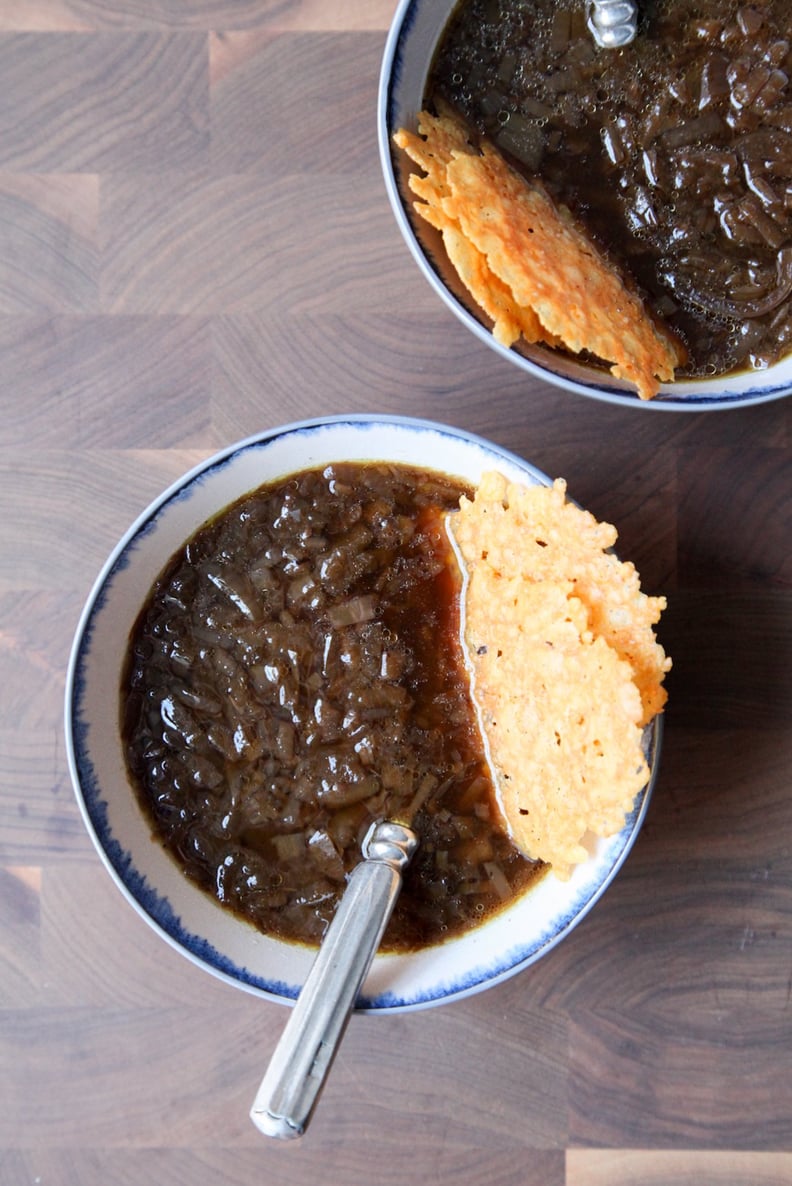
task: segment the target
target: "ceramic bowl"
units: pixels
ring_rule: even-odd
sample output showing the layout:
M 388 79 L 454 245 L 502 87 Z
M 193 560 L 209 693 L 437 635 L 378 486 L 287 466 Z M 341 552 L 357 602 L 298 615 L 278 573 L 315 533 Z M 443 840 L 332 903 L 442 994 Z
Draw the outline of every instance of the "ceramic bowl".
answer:
M 119 729 L 119 687 L 128 637 L 151 586 L 173 553 L 208 519 L 254 488 L 305 468 L 346 460 L 403 462 L 440 471 L 476 484 L 485 470 L 496 468 L 513 481 L 548 484 L 548 478 L 519 457 L 470 434 L 424 421 L 362 416 L 300 422 L 252 437 L 208 459 L 169 488 L 137 519 L 110 555 L 89 596 L 76 633 L 67 681 L 66 730 L 71 773 L 85 824 L 110 875 L 129 903 L 164 939 L 200 967 L 249 992 L 287 1003 L 296 999 L 315 955 L 309 948 L 267 937 L 224 909 L 185 879 L 175 863 L 153 839 L 127 774 Z M 647 808 L 659 750 L 659 722 L 646 730 L 645 742 L 652 776 L 621 833 L 592 847 L 590 857 L 566 883 L 549 873 L 507 910 L 463 936 L 413 954 L 378 954 L 364 985 L 358 1009 L 375 1012 L 411 1010 L 466 996 L 515 974 L 552 949 L 592 907 L 616 873 L 634 841 Z
M 458 0 L 401 0 L 389 30 L 381 70 L 378 103 L 379 148 L 387 193 L 399 228 L 424 277 L 449 308 L 476 337 L 527 374 L 538 377 L 561 388 L 607 402 L 653 410 L 702 411 L 739 407 L 781 398 L 792 393 L 792 354 L 768 369 L 711 379 L 683 380 L 662 386 L 659 394 L 650 401 L 641 400 L 631 387 L 608 374 L 540 346 L 503 347 L 496 342 L 447 259 L 439 233 L 412 212 L 413 196 L 406 185 L 412 163 L 392 143 L 392 134 L 401 127 L 415 130 L 435 49 Z

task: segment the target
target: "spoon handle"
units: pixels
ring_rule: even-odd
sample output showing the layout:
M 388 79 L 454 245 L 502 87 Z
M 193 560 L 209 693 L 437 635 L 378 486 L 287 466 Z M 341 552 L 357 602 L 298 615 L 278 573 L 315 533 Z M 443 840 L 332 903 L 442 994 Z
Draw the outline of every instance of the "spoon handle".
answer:
M 364 980 L 380 942 L 401 887 L 402 875 L 419 842 L 413 830 L 389 820 L 374 825 L 363 842 L 363 861 L 355 867 L 258 1090 L 250 1114 L 254 1124 L 265 1135 L 285 1139 L 297 1137 L 303 1133 Z
M 635 39 L 637 28 L 637 0 L 589 0 L 587 23 L 597 45 L 603 49 L 621 48 L 629 44 Z

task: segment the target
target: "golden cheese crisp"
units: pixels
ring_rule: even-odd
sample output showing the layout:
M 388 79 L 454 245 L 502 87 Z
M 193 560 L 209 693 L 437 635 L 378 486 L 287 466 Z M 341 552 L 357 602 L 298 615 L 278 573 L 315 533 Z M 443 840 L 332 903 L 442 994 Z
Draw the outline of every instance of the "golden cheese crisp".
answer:
M 534 310 L 517 304 L 511 289 L 492 273 L 488 265 L 486 255 L 478 250 L 457 226 L 449 224 L 443 228 L 443 240 L 449 259 L 468 291 L 476 295 L 477 302 L 494 324 L 493 335 L 507 347 L 522 335 L 527 341 L 534 342 L 542 341 L 551 346 L 563 346 L 561 340 L 546 332 Z
M 417 135 L 400 128 L 393 139 L 426 174 L 410 174 L 409 185 L 418 198 L 414 209 L 441 233 L 450 259 L 473 298 L 493 322 L 494 338 L 509 347 L 522 335 L 528 341 L 564 346 L 573 353 L 587 351 L 610 365 L 613 374 L 634 384 L 640 397 L 647 400 L 657 393 L 660 381 L 670 381 L 686 356 L 684 347 L 668 329 L 654 320 L 611 263 L 581 229 L 567 209 L 556 204 L 539 181 L 527 181 L 487 142 L 474 146 L 460 118 L 447 111 L 438 116 L 424 111 L 419 115 Z M 460 240 L 469 243 L 468 254 L 461 249 Z
M 529 342 L 543 342 L 552 346 L 562 346 L 561 340 L 547 333 L 533 309 L 518 305 L 510 288 L 493 273 L 485 256 L 462 231 L 458 220 L 444 212 L 443 200 L 452 196 L 447 181 L 447 172 L 456 152 L 468 153 L 471 149 L 462 121 L 450 116 L 436 117 L 423 113 L 419 120 L 419 135 L 400 129 L 393 139 L 423 171 L 425 175 L 411 174 L 409 182 L 412 191 L 423 200 L 414 205 L 424 219 L 440 231 L 449 260 L 472 297 L 493 323 L 493 336 L 507 348 L 522 336 Z
M 664 706 L 663 678 L 670 665 L 652 630 L 666 602 L 643 594 L 636 569 L 608 551 L 616 540 L 616 530 L 567 500 L 565 483 L 558 479 L 552 487 L 511 485 L 501 474 L 485 474 L 473 500 L 462 498 L 459 512 L 450 518 L 449 528 L 465 573 L 463 600 L 463 640 L 471 668 L 472 692 L 496 777 L 501 811 L 514 841 L 530 857 L 548 862 L 562 879 L 587 856 L 585 835 L 608 836 L 620 830 L 649 773 L 642 745 L 643 726 Z

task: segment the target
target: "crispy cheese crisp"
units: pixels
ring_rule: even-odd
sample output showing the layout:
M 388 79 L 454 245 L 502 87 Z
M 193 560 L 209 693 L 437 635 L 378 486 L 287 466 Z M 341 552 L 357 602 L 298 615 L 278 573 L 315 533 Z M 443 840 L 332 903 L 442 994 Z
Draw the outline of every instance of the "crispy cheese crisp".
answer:
M 411 174 L 409 184 L 414 193 L 423 200 L 414 206 L 421 216 L 440 232 L 449 260 L 472 297 L 493 323 L 493 336 L 506 347 L 511 346 L 522 335 L 528 342 L 543 342 L 551 346 L 563 346 L 562 340 L 546 332 L 533 308 L 518 306 L 510 288 L 493 273 L 485 256 L 462 231 L 458 219 L 445 213 L 442 200 L 452 197 L 447 180 L 447 172 L 456 152 L 467 153 L 471 151 L 465 127 L 457 118 L 446 116 L 437 118 L 423 112 L 419 119 L 419 135 L 400 129 L 393 139 L 423 171 L 425 175 Z
M 649 773 L 642 745 L 643 726 L 662 708 L 666 696 L 661 684 L 670 664 L 652 631 L 666 601 L 642 594 L 636 569 L 608 552 L 617 538 L 615 530 L 567 500 L 565 483 L 558 479 L 552 487 L 510 485 L 501 474 L 485 474 L 473 500 L 464 498 L 448 525 L 465 573 L 463 639 L 471 670 L 471 687 L 496 779 L 501 812 L 515 843 L 530 857 L 548 862 L 562 879 L 587 857 L 586 835 L 609 836 L 620 830 Z
M 461 120 L 448 111 L 438 116 L 421 112 L 416 135 L 400 128 L 393 139 L 426 174 L 410 174 L 409 185 L 420 201 L 414 203 L 415 210 L 441 233 L 450 259 L 473 298 L 492 321 L 495 339 L 509 347 L 522 335 L 528 341 L 564 346 L 573 353 L 588 351 L 610 365 L 613 374 L 634 384 L 640 397 L 647 400 L 658 393 L 660 381 L 670 381 L 686 356 L 683 346 L 669 330 L 655 322 L 637 296 L 629 290 L 616 269 L 576 223 L 568 210 L 556 204 L 538 180 L 530 182 L 513 170 L 489 142 L 474 147 Z M 465 253 L 460 240 L 470 245 Z

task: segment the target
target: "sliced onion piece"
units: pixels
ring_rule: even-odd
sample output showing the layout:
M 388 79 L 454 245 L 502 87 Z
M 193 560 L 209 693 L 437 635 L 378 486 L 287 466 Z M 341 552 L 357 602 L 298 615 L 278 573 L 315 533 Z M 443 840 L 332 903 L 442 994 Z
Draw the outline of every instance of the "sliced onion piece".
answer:
M 778 253 L 775 286 L 763 295 L 739 300 L 730 299 L 697 289 L 693 283 L 667 264 L 660 269 L 675 296 L 681 301 L 694 305 L 712 315 L 732 319 L 755 319 L 764 316 L 777 308 L 792 295 L 792 247 L 785 247 Z

